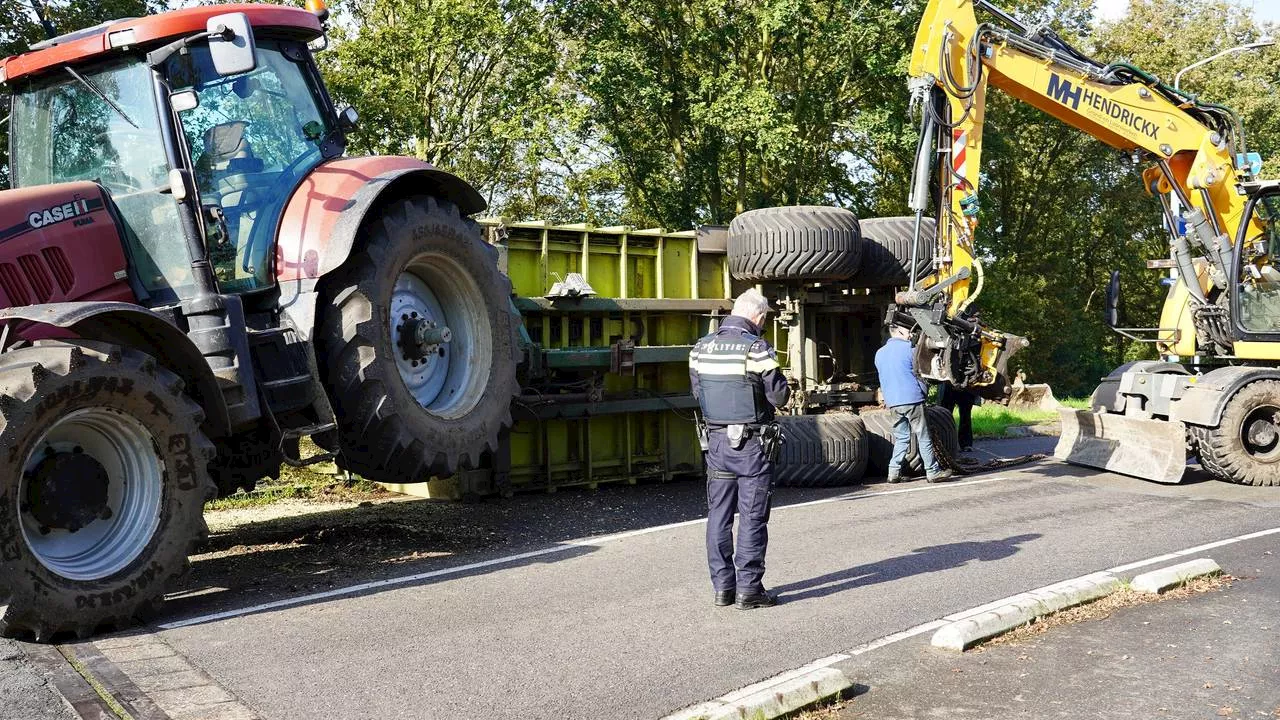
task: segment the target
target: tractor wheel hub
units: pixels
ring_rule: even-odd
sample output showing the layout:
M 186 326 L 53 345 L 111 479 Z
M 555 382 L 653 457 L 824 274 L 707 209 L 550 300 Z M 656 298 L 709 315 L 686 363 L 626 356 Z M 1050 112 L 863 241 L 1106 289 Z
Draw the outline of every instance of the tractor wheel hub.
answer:
M 451 342 L 452 336 L 450 329 L 431 320 L 414 313 L 407 317 L 396 327 L 399 338 L 399 348 L 404 359 L 408 361 L 424 361 L 424 359 L 437 353 L 439 345 Z
M 64 529 L 75 533 L 95 520 L 110 515 L 108 496 L 110 480 L 106 469 L 93 457 L 82 452 L 50 452 L 31 472 L 28 495 L 31 516 L 48 529 Z

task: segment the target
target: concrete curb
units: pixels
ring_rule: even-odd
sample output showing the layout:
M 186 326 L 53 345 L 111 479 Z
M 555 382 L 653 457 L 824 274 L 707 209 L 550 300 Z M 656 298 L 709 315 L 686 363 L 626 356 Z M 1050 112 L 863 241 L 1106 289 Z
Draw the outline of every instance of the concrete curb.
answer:
M 1105 596 L 1119 589 L 1122 581 L 1110 573 L 1102 572 L 1013 596 L 994 607 L 977 608 L 980 612 L 963 617 L 952 616 L 953 621 L 937 630 L 931 640 L 932 646 L 955 651 L 962 651 L 981 641 L 998 635 L 1030 622 L 1038 617 Z
M 832 665 L 850 657 L 844 654 L 837 654 L 729 693 L 717 699 L 696 705 L 665 717 L 661 720 L 724 720 L 746 718 L 775 718 L 800 709 L 837 694 L 854 686 L 854 682 Z
M 1143 573 L 1134 577 L 1132 581 L 1133 589 L 1141 592 L 1152 593 L 1161 593 L 1169 589 L 1179 586 L 1189 580 L 1203 576 L 1220 574 L 1222 570 L 1214 560 L 1207 558 L 1202 558 Z

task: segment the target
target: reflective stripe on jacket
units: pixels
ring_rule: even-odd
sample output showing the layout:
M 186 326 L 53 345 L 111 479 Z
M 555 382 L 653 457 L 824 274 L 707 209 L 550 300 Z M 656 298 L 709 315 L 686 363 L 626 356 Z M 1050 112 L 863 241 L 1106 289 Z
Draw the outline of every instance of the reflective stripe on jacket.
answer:
M 717 331 L 700 339 L 690 353 L 690 377 L 693 394 L 698 400 L 706 422 L 711 425 L 750 424 L 771 422 L 775 414 L 775 408 L 784 405 L 789 398 L 790 390 L 779 368 L 775 352 L 768 342 L 759 337 L 760 329 L 744 318 L 731 316 L 724 320 Z

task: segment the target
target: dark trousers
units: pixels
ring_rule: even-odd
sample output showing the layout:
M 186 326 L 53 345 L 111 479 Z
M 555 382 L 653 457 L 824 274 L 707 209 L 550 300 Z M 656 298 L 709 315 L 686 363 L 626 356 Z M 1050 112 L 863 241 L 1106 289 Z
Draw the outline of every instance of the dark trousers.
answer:
M 718 591 L 735 589 L 741 594 L 762 592 L 768 536 L 767 526 L 771 507 L 772 465 L 766 461 L 757 438 L 748 437 L 741 448 L 733 449 L 723 431 L 713 431 L 709 436 L 710 447 L 706 457 L 707 463 L 708 519 L 706 534 L 707 557 L 713 588 Z M 735 513 L 738 517 L 738 532 L 735 552 L 733 525 Z
M 972 409 L 974 405 L 974 395 L 964 390 L 957 390 L 949 383 L 943 383 L 939 389 L 939 405 L 953 411 L 959 407 L 958 439 L 961 448 L 967 448 L 973 446 L 972 415 Z

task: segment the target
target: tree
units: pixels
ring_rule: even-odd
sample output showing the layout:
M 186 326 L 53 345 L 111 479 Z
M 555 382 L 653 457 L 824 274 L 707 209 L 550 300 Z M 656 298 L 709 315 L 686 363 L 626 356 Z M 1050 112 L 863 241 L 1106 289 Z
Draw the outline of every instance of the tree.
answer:
M 584 204 L 564 195 L 579 192 L 573 173 L 587 171 L 572 153 L 578 144 L 566 142 L 579 131 L 573 93 L 556 83 L 557 49 L 538 6 L 532 0 L 352 0 L 342 5 L 331 36 L 335 47 L 319 56 L 333 94 L 358 110 L 362 125 L 354 140 L 356 151 L 412 155 L 454 172 L 476 184 L 498 210 L 509 205 L 524 213 Z M 563 182 L 547 187 L 550 176 Z
M 568 38 L 569 70 L 589 102 L 590 116 L 610 148 L 625 184 L 628 216 L 633 221 L 682 228 L 701 221 L 724 222 L 740 211 L 769 204 L 837 203 L 862 207 L 876 205 L 881 192 L 870 181 L 881 175 L 877 161 L 886 147 L 908 151 L 896 107 L 905 107 L 905 57 L 921 3 L 801 0 L 691 0 L 564 0 L 550 5 L 560 31 Z

